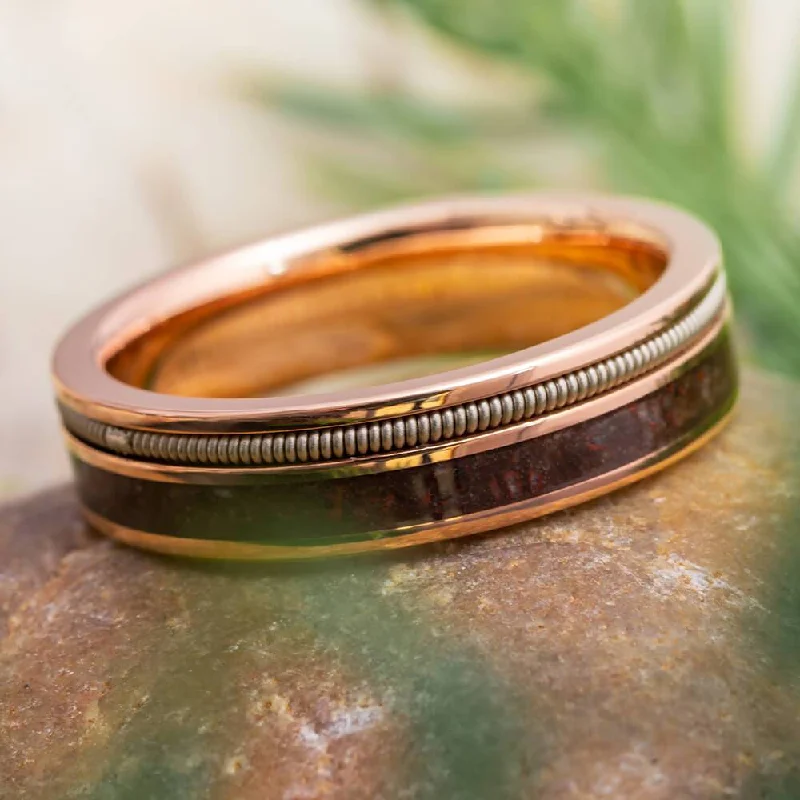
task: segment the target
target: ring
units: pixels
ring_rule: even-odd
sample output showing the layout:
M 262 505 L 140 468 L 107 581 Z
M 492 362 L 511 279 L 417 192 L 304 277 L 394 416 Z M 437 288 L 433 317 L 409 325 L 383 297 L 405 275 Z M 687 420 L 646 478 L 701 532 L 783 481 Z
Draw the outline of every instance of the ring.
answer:
M 53 367 L 58 403 L 82 507 L 91 526 L 125 543 L 166 553 L 215 558 L 297 558 L 391 548 L 497 529 L 585 501 L 645 477 L 693 451 L 720 429 L 736 401 L 737 372 L 728 329 L 730 310 L 718 241 L 708 227 L 682 211 L 649 201 L 602 196 L 524 195 L 441 200 L 361 216 L 274 238 L 168 273 L 112 301 L 77 323 L 57 345 Z

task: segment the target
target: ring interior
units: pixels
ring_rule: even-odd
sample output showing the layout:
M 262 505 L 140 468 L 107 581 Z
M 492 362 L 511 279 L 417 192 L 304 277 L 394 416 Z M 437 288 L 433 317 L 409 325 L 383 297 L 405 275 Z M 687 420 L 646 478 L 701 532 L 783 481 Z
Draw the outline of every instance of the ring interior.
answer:
M 474 230 L 407 231 L 310 255 L 287 272 L 298 277 L 290 281 L 265 281 L 263 286 L 223 297 L 160 322 L 107 355 L 105 366 L 111 375 L 128 384 L 167 394 L 200 397 L 251 397 L 328 387 L 342 373 L 361 384 L 381 383 L 386 373 L 378 365 L 391 365 L 393 377 L 412 377 L 522 349 L 572 331 L 614 312 L 648 289 L 665 270 L 669 255 L 665 246 L 653 232 L 620 233 L 588 226 L 549 232 L 528 225 L 496 226 L 479 237 Z

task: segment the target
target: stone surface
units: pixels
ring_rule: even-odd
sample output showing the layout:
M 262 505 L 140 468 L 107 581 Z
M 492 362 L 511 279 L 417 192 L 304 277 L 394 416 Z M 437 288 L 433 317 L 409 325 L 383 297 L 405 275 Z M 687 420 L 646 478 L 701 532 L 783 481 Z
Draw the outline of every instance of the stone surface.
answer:
M 584 507 L 490 536 L 383 556 L 295 566 L 208 565 L 155 557 L 117 546 L 83 530 L 70 488 L 59 488 L 3 509 L 0 519 L 0 798 L 193 798 L 259 800 L 266 798 L 791 798 L 800 796 L 800 487 L 798 473 L 800 399 L 794 385 L 750 373 L 737 418 L 716 443 L 660 476 Z

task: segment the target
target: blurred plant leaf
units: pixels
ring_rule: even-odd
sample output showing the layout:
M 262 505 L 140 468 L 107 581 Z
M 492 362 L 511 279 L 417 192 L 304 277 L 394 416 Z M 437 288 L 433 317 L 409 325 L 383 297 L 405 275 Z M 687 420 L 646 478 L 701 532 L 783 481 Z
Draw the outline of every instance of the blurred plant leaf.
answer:
M 263 82 L 259 93 L 268 103 L 297 118 L 361 134 L 378 134 L 440 145 L 458 145 L 487 137 L 518 138 L 534 136 L 542 133 L 542 122 L 527 109 L 515 114 L 491 109 L 445 107 L 396 91 L 385 90 L 366 94 L 359 94 L 313 83 L 298 81 Z
M 789 189 L 792 178 L 796 176 L 798 164 L 800 160 L 800 55 L 796 55 L 793 73 L 793 83 L 788 94 L 788 99 L 781 122 L 780 127 L 773 146 L 767 166 L 767 173 L 779 196 L 785 196 Z
M 478 136 L 474 122 L 457 112 L 428 105 L 396 93 L 385 92 L 362 96 L 341 92 L 313 85 L 296 82 L 278 85 L 270 94 L 272 101 L 286 112 L 306 119 L 335 127 L 366 132 L 396 135 L 422 142 L 443 145 L 460 143 Z
M 678 5 L 683 7 L 687 22 L 686 32 L 689 40 L 693 67 L 692 74 L 699 85 L 702 99 L 701 119 L 704 124 L 705 139 L 712 147 L 715 143 L 723 151 L 727 150 L 730 144 L 729 134 L 731 123 L 729 108 L 731 87 L 731 29 L 732 10 L 730 0 L 703 0 L 692 2 L 688 0 L 679 0 Z
M 389 91 L 359 95 L 299 82 L 285 82 L 275 85 L 265 84 L 262 88 L 263 96 L 286 114 L 304 122 L 322 126 L 330 133 L 339 132 L 374 142 L 382 142 L 392 155 L 390 166 L 365 159 L 343 159 L 339 153 L 305 151 L 305 166 L 315 185 L 337 200 L 343 200 L 358 208 L 431 194 L 458 191 L 487 191 L 529 187 L 531 179 L 523 179 L 518 170 L 506 164 L 488 143 L 498 138 L 527 140 L 540 133 L 535 117 L 513 114 L 494 114 L 478 109 L 463 110 L 439 108 L 419 99 Z
M 314 186 L 329 197 L 358 209 L 395 203 L 412 198 L 416 195 L 425 193 L 423 182 L 415 175 L 407 176 L 399 175 L 394 171 L 366 169 L 358 165 L 351 165 L 334 156 L 322 154 L 306 154 L 305 165 L 312 178 Z

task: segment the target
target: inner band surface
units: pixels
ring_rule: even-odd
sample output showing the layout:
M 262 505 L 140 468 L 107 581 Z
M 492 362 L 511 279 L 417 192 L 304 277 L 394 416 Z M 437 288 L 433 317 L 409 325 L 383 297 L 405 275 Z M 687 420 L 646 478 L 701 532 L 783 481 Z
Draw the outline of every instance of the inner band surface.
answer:
M 467 363 L 526 348 L 582 327 L 621 308 L 652 285 L 668 263 L 666 249 L 651 236 L 616 235 L 595 230 L 588 223 L 581 229 L 536 236 L 528 227 L 530 242 L 523 242 L 525 225 L 493 226 L 489 242 L 475 242 L 475 231 L 413 231 L 386 241 L 370 240 L 331 252 L 311 255 L 313 279 L 229 295 L 161 322 L 121 345 L 105 362 L 110 374 L 127 384 L 161 393 L 195 397 L 242 397 L 270 395 L 316 377 L 373 364 L 416 358 L 418 374 L 439 370 L 443 362 L 424 357 L 449 356 Z

